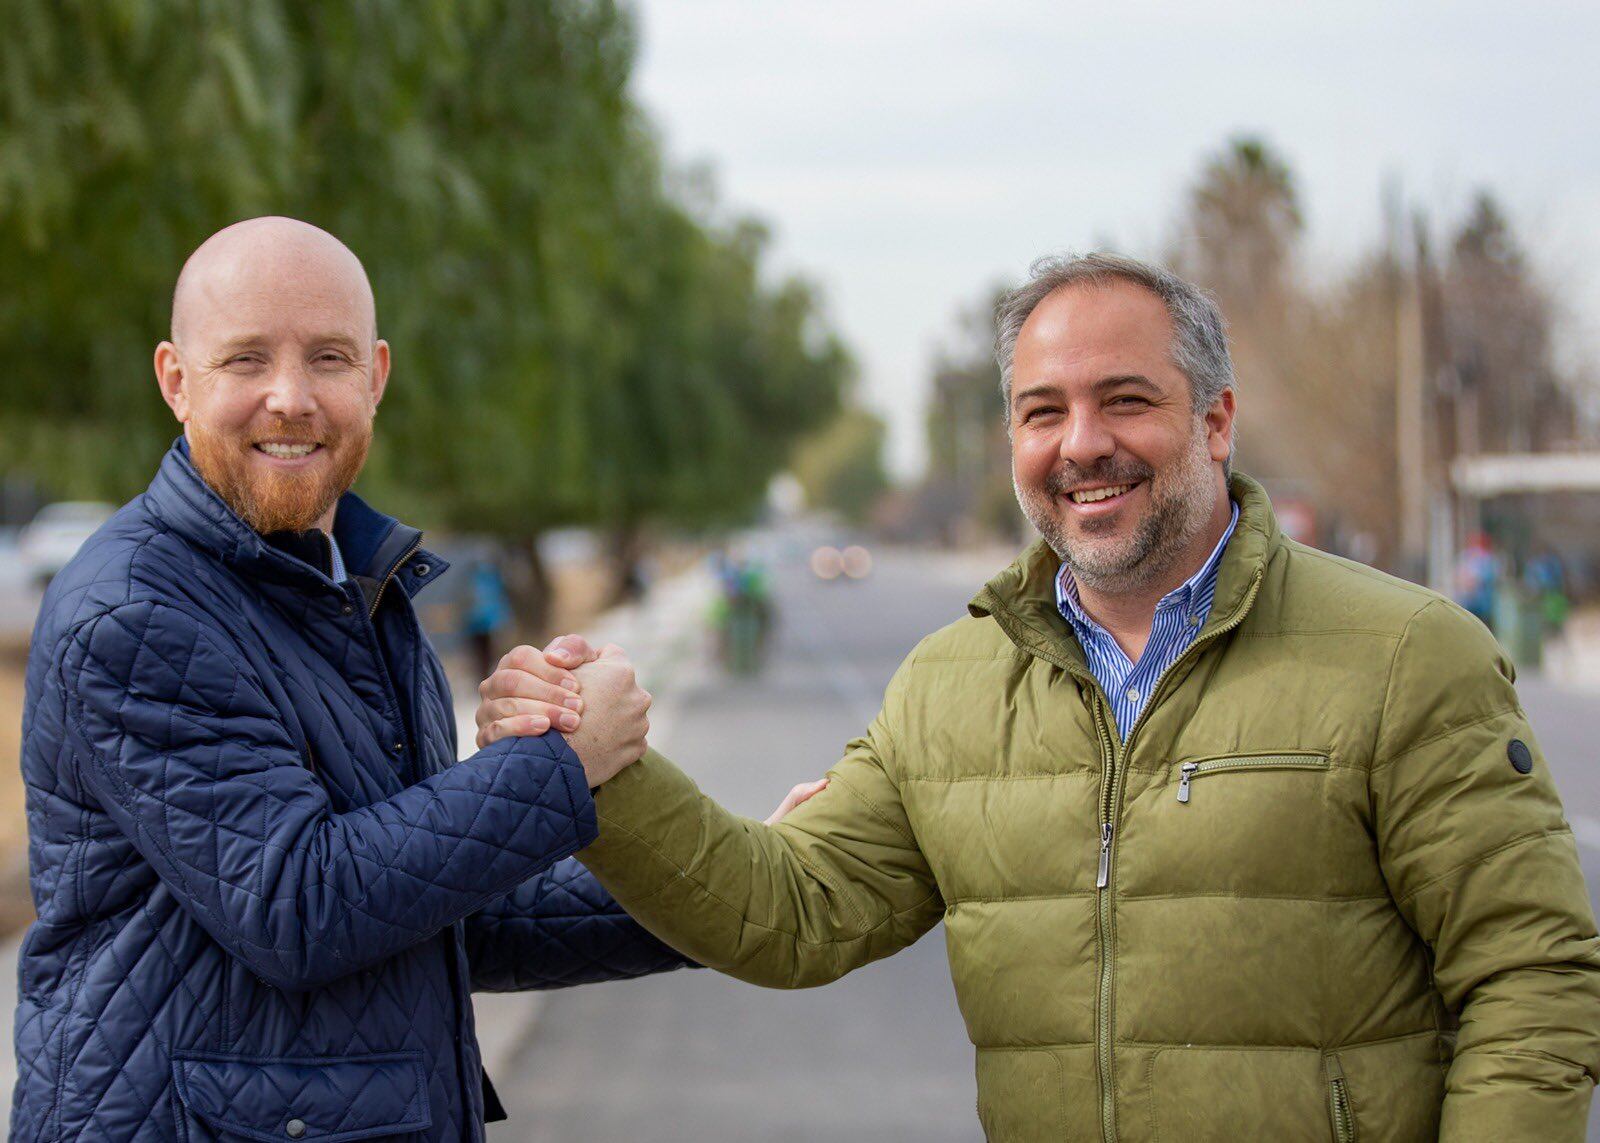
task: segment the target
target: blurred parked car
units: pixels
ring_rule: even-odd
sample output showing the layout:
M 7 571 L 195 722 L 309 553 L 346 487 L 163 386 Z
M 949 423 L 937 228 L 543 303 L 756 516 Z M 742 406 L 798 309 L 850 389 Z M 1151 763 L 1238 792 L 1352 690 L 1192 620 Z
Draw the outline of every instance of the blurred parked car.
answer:
M 76 553 L 80 547 L 116 510 L 108 503 L 85 501 L 66 501 L 45 505 L 18 534 L 18 555 L 27 578 L 42 588 L 57 574 Z

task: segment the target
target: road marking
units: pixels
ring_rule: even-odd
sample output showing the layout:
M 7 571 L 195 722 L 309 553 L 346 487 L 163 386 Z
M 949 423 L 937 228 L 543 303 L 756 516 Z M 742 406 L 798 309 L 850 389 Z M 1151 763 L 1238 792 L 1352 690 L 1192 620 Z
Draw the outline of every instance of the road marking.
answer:
M 1600 851 L 1600 820 L 1581 814 L 1571 814 L 1569 820 L 1574 834 L 1579 843 L 1589 848 Z

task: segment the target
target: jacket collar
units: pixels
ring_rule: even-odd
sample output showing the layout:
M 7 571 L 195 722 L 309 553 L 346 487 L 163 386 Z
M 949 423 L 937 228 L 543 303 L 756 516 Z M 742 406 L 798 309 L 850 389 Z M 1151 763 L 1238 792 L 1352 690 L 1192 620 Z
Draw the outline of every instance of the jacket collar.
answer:
M 1018 560 L 987 583 L 968 605 L 969 613 L 977 617 L 991 616 L 1017 645 L 1080 676 L 1088 677 L 1087 663 L 1080 646 L 1056 605 L 1054 588 L 1061 561 L 1041 538 L 1028 547 Z M 1273 549 L 1280 543 L 1280 532 L 1265 488 L 1248 476 L 1235 472 L 1230 482 L 1229 495 L 1239 506 L 1239 519 L 1233 535 L 1224 549 L 1214 601 L 1197 640 L 1217 630 L 1238 623 L 1249 610 Z
M 172 531 L 247 577 L 307 590 L 330 587 L 326 541 L 310 533 L 261 535 L 249 527 L 200 476 L 193 464 L 186 441 L 180 436 L 168 451 L 144 497 L 147 508 Z M 337 503 L 334 534 L 350 574 L 383 583 L 414 552 L 419 574 L 397 577 L 410 595 L 446 571 L 447 564 L 419 547 L 423 533 L 377 511 L 349 491 Z

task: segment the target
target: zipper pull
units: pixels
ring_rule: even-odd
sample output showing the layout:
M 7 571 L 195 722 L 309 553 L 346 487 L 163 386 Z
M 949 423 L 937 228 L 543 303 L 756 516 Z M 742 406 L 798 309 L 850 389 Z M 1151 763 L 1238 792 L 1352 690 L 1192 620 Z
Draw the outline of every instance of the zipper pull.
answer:
M 1106 822 L 1102 824 L 1098 871 L 1096 888 L 1104 888 L 1108 884 L 1109 862 L 1109 854 L 1113 831 L 1112 823 Z
M 1198 763 L 1191 762 L 1180 765 L 1181 775 L 1177 799 L 1181 803 L 1188 803 L 1190 799 L 1190 789 L 1192 777 L 1198 768 Z

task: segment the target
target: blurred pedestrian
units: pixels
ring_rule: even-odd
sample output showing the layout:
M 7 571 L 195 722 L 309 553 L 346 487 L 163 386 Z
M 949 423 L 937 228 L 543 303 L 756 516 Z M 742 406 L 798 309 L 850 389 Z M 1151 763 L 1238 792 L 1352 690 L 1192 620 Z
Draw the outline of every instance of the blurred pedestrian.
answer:
M 1455 573 L 1455 601 L 1493 630 L 1496 605 L 1496 594 L 1500 584 L 1499 561 L 1490 538 L 1485 532 L 1471 535 L 1458 555 Z
M 1562 638 L 1571 609 L 1566 586 L 1566 574 L 1560 558 L 1552 550 L 1546 549 L 1531 557 L 1524 570 L 1524 582 L 1537 607 L 1543 626 L 1544 637 L 1548 640 Z
M 957 995 L 977 1056 L 980 1119 L 990 1140 L 1527 1140 L 1581 1142 L 1600 1059 L 1600 944 L 1571 833 L 1500 649 L 1478 621 L 1439 595 L 1287 539 L 1260 484 L 1231 470 L 1235 391 L 1221 315 L 1207 295 L 1169 273 L 1122 257 L 1044 260 L 999 309 L 999 351 L 1018 500 L 1043 538 L 978 594 L 965 617 L 923 640 L 890 682 L 881 713 L 830 774 L 830 784 L 769 830 L 727 813 L 654 752 L 598 790 L 599 839 L 581 856 L 627 908 L 684 952 L 744 980 L 785 988 L 816 986 L 908 945 L 942 921 Z
M 498 660 L 496 652 L 499 640 L 512 620 L 511 602 L 497 563 L 487 556 L 474 562 L 471 573 L 469 597 L 463 623 L 463 633 L 473 662 L 474 678 L 487 678 L 494 670 Z
M 732 675 L 747 676 L 757 674 L 765 661 L 774 614 L 769 578 L 765 568 L 753 558 L 743 554 L 721 554 L 713 562 L 713 571 L 718 589 L 712 612 L 712 621 L 716 634 L 720 660 L 725 670 Z

